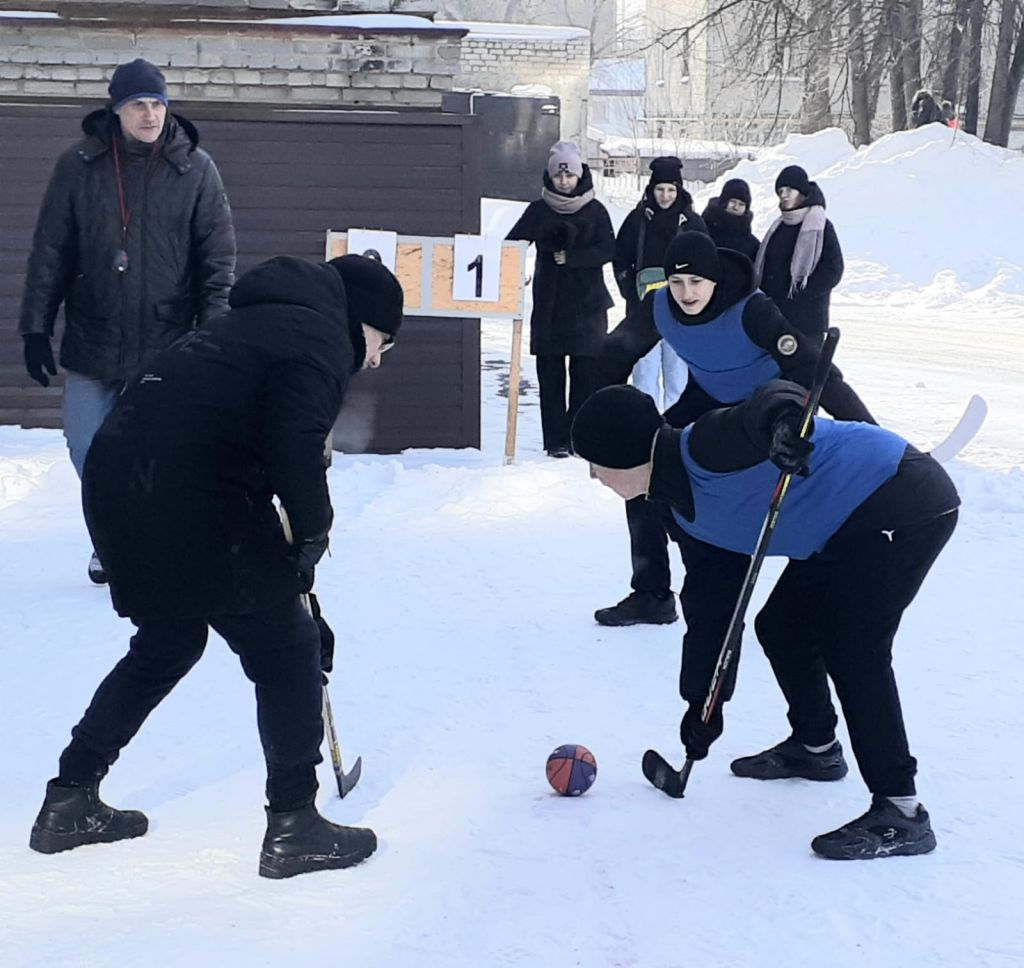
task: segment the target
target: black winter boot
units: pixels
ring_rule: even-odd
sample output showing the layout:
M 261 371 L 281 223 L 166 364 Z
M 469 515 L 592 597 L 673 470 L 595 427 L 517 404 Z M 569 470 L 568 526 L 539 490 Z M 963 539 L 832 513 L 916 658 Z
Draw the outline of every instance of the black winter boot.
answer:
M 936 839 L 931 827 L 929 815 L 922 805 L 918 805 L 916 815 L 910 819 L 885 797 L 874 795 L 869 811 L 838 829 L 814 838 L 811 845 L 813 852 L 830 859 L 870 859 L 880 857 L 924 854 L 936 849 Z
M 731 770 L 736 776 L 766 780 L 789 778 L 801 778 L 817 781 L 834 781 L 845 777 L 848 771 L 840 743 L 836 740 L 829 749 L 820 753 L 811 753 L 792 736 L 772 748 L 752 756 L 738 758 L 731 763 Z
M 372 830 L 334 824 L 321 816 L 312 804 L 293 811 L 275 812 L 266 807 L 267 829 L 260 856 L 259 875 L 270 878 L 284 878 L 315 871 L 345 868 L 358 864 L 373 854 L 377 846 L 376 836 Z
M 102 802 L 98 795 L 98 784 L 75 787 L 57 785 L 55 779 L 48 782 L 44 802 L 31 831 L 29 845 L 32 849 L 42 853 L 51 854 L 89 844 L 114 842 L 144 835 L 148 828 L 148 818 L 140 811 L 115 809 Z
M 635 591 L 614 606 L 600 609 L 593 614 L 597 623 L 606 626 L 630 626 L 638 624 L 670 624 L 675 622 L 678 617 L 675 602 L 675 596 L 670 592 L 660 596 L 650 592 Z

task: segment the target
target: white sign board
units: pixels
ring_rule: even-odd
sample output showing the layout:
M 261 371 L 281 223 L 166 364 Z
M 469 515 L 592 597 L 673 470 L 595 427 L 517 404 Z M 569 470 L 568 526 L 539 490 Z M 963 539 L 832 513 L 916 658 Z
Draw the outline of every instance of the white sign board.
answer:
M 348 243 L 348 252 L 352 254 L 369 255 L 377 254 L 382 262 L 391 272 L 395 274 L 397 263 L 397 233 L 388 231 L 365 229 L 349 229 L 347 233 Z
M 453 300 L 465 301 L 495 302 L 500 296 L 500 283 L 502 239 L 475 235 L 463 235 L 455 234 L 454 242 Z

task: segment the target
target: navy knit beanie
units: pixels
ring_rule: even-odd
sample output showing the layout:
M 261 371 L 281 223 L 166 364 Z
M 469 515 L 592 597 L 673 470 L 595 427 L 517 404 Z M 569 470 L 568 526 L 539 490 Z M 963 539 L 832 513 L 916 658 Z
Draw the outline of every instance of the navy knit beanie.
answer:
M 609 386 L 598 391 L 588 398 L 576 414 L 571 430 L 572 447 L 576 454 L 590 462 L 606 468 L 629 469 L 646 464 L 651 458 L 653 439 L 665 422 L 651 397 L 632 386 Z
M 811 184 L 808 174 L 802 167 L 795 165 L 784 167 L 777 177 L 775 183 L 775 190 L 777 194 L 781 187 L 788 187 L 794 189 L 806 197 L 811 191 Z
M 334 267 L 341 277 L 345 287 L 348 312 L 351 321 L 363 323 L 393 337 L 397 335 L 403 319 L 404 293 L 398 280 L 388 268 L 375 259 L 359 255 L 351 254 L 329 260 L 328 264 Z
M 652 188 L 658 184 L 673 184 L 681 188 L 683 179 L 682 174 L 683 163 L 678 157 L 670 156 L 656 157 L 650 162 L 649 167 L 652 173 L 648 184 Z
M 705 232 L 689 231 L 675 236 L 666 248 L 663 266 L 666 277 L 676 274 L 694 275 L 718 283 L 721 279 L 721 267 L 717 249 L 712 239 Z
M 115 110 L 129 100 L 144 98 L 154 98 L 167 105 L 168 101 L 165 77 L 158 68 L 146 60 L 139 58 L 131 62 L 119 65 L 114 72 L 108 87 L 110 98 L 110 109 Z
M 719 195 L 720 205 L 724 208 L 727 202 L 732 199 L 736 199 L 743 202 L 748 209 L 751 204 L 751 192 L 748 184 L 745 180 L 738 178 L 728 180 L 724 185 Z

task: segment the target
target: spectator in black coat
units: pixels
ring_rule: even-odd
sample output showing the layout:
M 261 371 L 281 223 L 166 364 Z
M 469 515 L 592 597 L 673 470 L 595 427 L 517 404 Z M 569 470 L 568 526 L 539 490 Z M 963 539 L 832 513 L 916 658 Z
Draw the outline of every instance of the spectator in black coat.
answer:
M 653 159 L 650 164 L 651 176 L 638 205 L 626 216 L 617 235 L 613 267 L 616 281 L 627 308 L 627 315 L 636 312 L 645 292 L 664 283 L 663 258 L 666 247 L 675 235 L 684 231 L 706 231 L 703 220 L 694 212 L 692 196 L 683 187 L 681 159 L 667 156 Z M 633 385 L 652 396 L 662 410 L 670 406 L 680 397 L 686 382 L 686 366 L 665 344 L 659 344 L 637 363 L 632 373 Z
M 719 196 L 710 199 L 702 215 L 709 234 L 718 248 L 728 248 L 742 253 L 752 261 L 756 258 L 760 243 L 751 230 L 752 220 L 751 195 L 748 183 L 744 179 L 735 178 L 725 182 Z
M 938 123 L 948 127 L 949 119 L 944 111 L 931 92 L 926 89 L 920 89 L 915 94 L 912 100 L 910 108 L 911 124 L 915 128 L 931 123 Z
M 802 333 L 820 340 L 829 326 L 830 293 L 841 280 L 844 268 L 843 256 L 834 227 L 825 214 L 825 199 L 819 186 L 810 180 L 804 168 L 793 165 L 782 169 L 775 183 L 781 214 L 769 229 L 761 243 L 755 262 L 755 276 L 762 291 L 772 298 L 785 317 Z
M 200 147 L 196 127 L 179 115 L 169 113 L 164 75 L 149 62 L 141 59 L 117 67 L 109 84 L 110 103 L 82 120 L 84 138 L 59 157 L 43 200 L 29 255 L 19 324 L 27 372 L 44 388 L 57 372 L 51 347 L 57 312 L 63 303 L 65 322 L 59 360 L 64 369 L 63 426 L 72 462 L 81 477 L 90 442 L 124 385 L 156 354 L 185 332 L 225 311 L 235 269 L 235 240 L 228 200 L 215 163 Z M 88 573 L 99 584 L 105 577 L 95 554 Z
M 533 306 L 531 317 L 530 351 L 536 358 L 544 449 L 551 457 L 569 457 L 569 428 L 573 414 L 594 389 L 594 361 L 607 330 L 607 310 L 614 304 L 604 282 L 602 266 L 614 257 L 614 233 L 608 212 L 595 196 L 590 170 L 582 161 L 576 144 L 560 141 L 552 147 L 543 180 L 542 198 L 529 204 L 506 238 L 534 242 L 537 252 L 532 288 Z M 568 405 L 566 366 L 568 357 Z
M 376 843 L 372 831 L 335 826 L 320 817 L 313 806 L 321 740 L 321 669 L 330 669 L 329 638 L 299 601 L 312 588 L 314 567 L 326 549 L 333 515 L 326 479 L 325 445 L 354 371 L 377 366 L 402 323 L 402 289 L 393 275 L 376 261 L 352 254 L 320 266 L 290 257 L 275 258 L 247 272 L 231 290 L 229 311 L 149 361 L 141 376 L 128 385 L 95 438 L 86 460 L 83 488 L 87 524 L 108 571 L 113 605 L 137 627 L 128 652 L 102 682 L 63 754 L 30 838 L 32 848 L 48 853 L 145 834 L 148 822 L 142 813 L 112 809 L 98 799 L 99 782 L 154 708 L 202 656 L 210 626 L 225 639 L 256 688 L 259 729 L 267 765 L 268 824 L 259 872 L 272 877 L 350 865 L 372 854 Z M 289 544 L 272 501 L 276 498 L 289 518 L 292 540 Z

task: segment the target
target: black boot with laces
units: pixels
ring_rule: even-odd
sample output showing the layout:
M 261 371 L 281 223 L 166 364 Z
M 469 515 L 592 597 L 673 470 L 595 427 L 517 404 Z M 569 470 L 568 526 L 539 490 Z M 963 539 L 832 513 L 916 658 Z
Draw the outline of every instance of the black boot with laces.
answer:
M 600 609 L 595 612 L 594 616 L 597 623 L 606 626 L 630 626 L 638 624 L 672 624 L 678 619 L 674 596 L 670 591 L 660 596 L 650 592 L 635 591 L 614 606 Z

